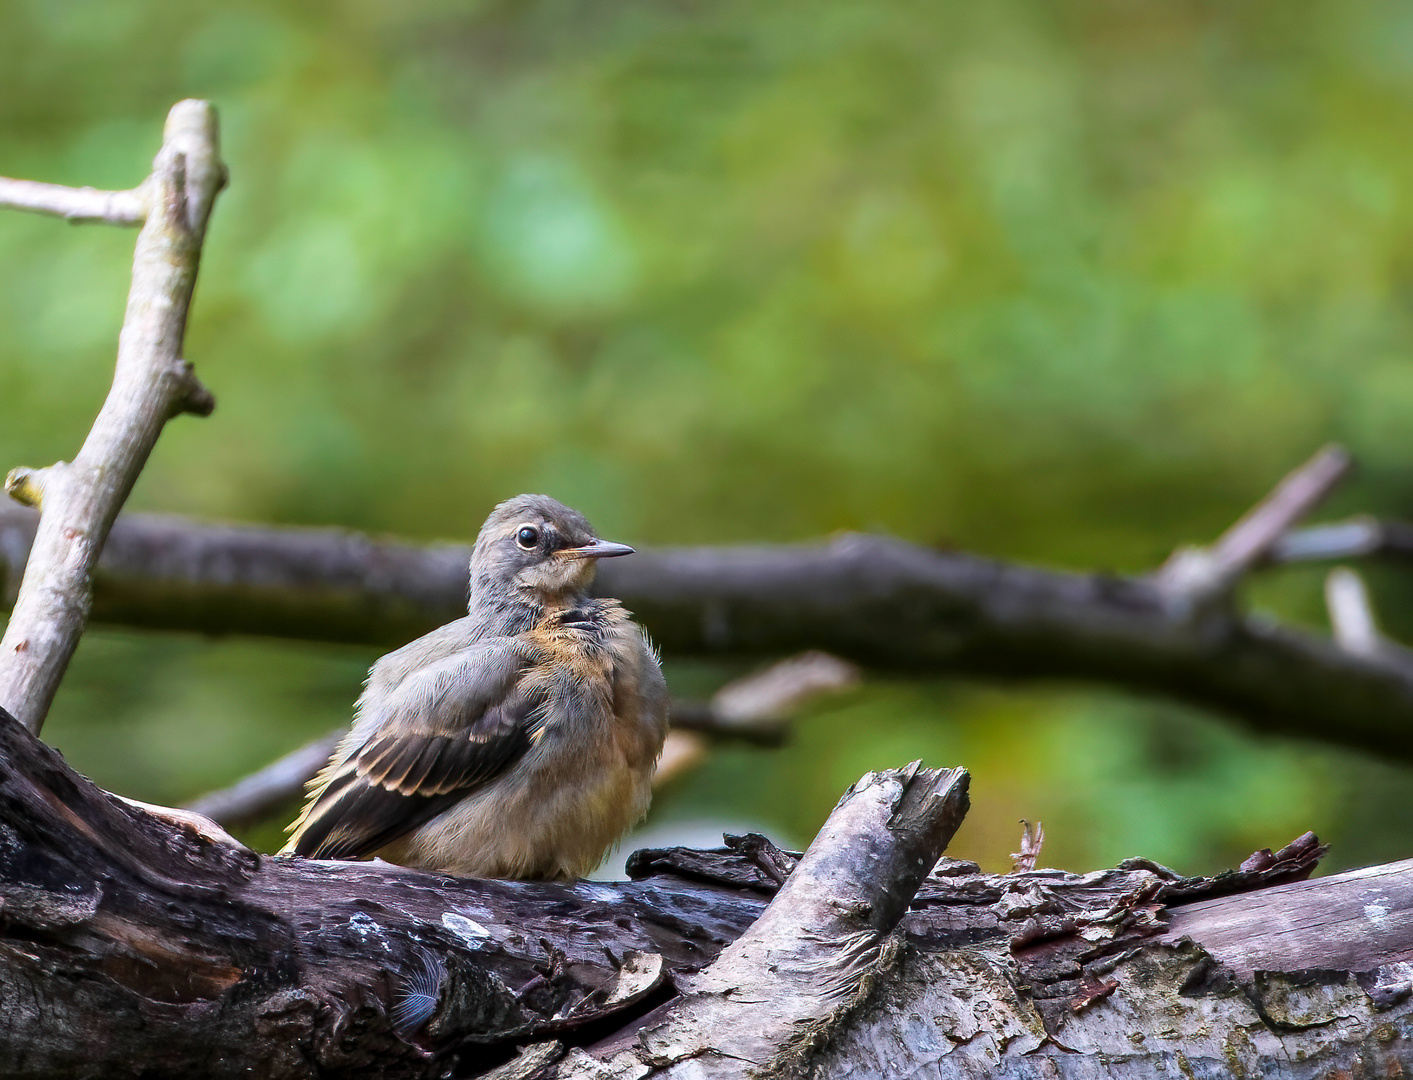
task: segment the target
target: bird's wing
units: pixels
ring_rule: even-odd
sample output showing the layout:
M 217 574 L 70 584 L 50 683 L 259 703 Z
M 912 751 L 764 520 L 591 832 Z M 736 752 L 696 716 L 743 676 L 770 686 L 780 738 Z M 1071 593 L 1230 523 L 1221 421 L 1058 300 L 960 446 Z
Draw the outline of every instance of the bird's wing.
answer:
M 495 638 L 477 644 L 405 678 L 389 693 L 374 700 L 365 694 L 355 731 L 320 777 L 284 851 L 320 858 L 356 858 L 368 855 L 434 817 L 469 792 L 505 771 L 529 748 L 543 705 L 542 694 L 523 677 L 531 662 L 523 645 L 513 638 Z

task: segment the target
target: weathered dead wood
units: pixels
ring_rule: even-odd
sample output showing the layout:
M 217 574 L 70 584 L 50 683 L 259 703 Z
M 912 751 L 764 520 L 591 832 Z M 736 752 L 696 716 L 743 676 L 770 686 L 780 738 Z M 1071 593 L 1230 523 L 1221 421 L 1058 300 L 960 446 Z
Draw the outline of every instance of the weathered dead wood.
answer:
M 743 1075 L 747 1057 L 775 1075 L 1121 1076 L 1254 1074 L 1305 1077 L 1360 1059 L 1369 1070 L 1413 1065 L 1405 910 L 1413 903 L 1413 864 L 1293 885 L 1323 852 L 1312 836 L 1217 879 L 1189 879 L 1143 861 L 1084 876 L 1044 870 L 996 877 L 945 859 L 901 910 L 957 814 L 938 813 L 944 794 L 914 773 L 866 780 L 838 811 L 802 862 L 755 837 L 720 852 L 645 851 L 633 860 L 636 882 L 560 885 L 455 879 L 388 866 L 262 857 L 140 813 L 73 774 L 58 755 L 0 714 L 0 1059 L 7 1079 L 124 1075 L 159 1077 L 472 1076 L 505 1064 L 507 1076 Z M 1345 911 L 1339 955 L 1313 947 L 1236 951 L 1263 935 L 1232 929 L 1243 908 L 1259 928 L 1317 923 L 1327 911 Z M 1305 972 L 1311 959 L 1343 970 Z M 883 813 L 898 832 L 877 827 Z
M 1142 859 L 1084 876 L 1045 870 L 1004 876 L 979 875 L 973 866 L 945 862 L 920 891 L 903 923 L 908 945 L 878 977 L 868 1003 L 852 1011 L 815 1053 L 779 1074 L 811 1076 L 1106 1077 L 1402 1075 L 1413 1062 L 1413 1026 L 1405 930 L 1394 927 L 1413 889 L 1413 868 L 1405 863 L 1299 884 L 1325 850 L 1308 834 L 1277 853 L 1259 852 L 1239 870 L 1207 879 L 1186 878 Z M 1314 935 L 1284 935 L 1276 930 L 1304 923 L 1327 925 L 1332 907 L 1346 914 L 1337 968 L 1311 971 L 1309 961 L 1336 958 Z M 714 854 L 679 851 L 644 853 L 633 861 L 639 868 L 678 865 L 695 879 L 712 878 Z M 584 1055 L 573 1055 L 559 1069 L 523 1075 L 652 1076 L 656 1070 L 570 1071 Z M 766 888 L 768 879 L 740 861 L 721 861 L 722 878 Z
M 1370 928 L 1377 928 L 1380 941 L 1380 966 L 1406 965 L 1413 960 L 1413 895 L 1405 885 L 1413 871 L 1413 859 L 1347 872 L 1332 878 L 1286 884 L 1249 896 L 1230 896 L 1187 904 L 1175 909 L 1162 940 L 1176 942 L 1187 936 L 1198 941 L 1227 969 L 1243 979 L 1263 970 L 1292 970 L 1298 967 L 1362 972 L 1367 964 Z M 1400 978 L 1405 996 L 1409 991 L 1407 973 Z M 1319 903 L 1304 902 L 1309 894 L 1322 897 Z
M 593 1076 L 603 1058 L 614 1073 L 652 1066 L 670 1075 L 732 1077 L 755 1071 L 776 1072 L 802 1061 L 867 994 L 870 981 L 901 943 L 890 936 L 918 888 L 959 826 L 966 811 L 968 775 L 962 770 L 922 770 L 916 763 L 907 769 L 869 775 L 851 788 L 759 919 L 698 975 L 678 980 L 682 995 L 643 1025 L 631 1040 L 617 1039 L 593 1053 L 575 1052 L 556 1075 Z
M 383 865 L 268 858 L 207 839 L 130 808 L 69 771 L 59 756 L 0 713 L 0 1003 L 0 1056 L 6 1078 L 92 1075 L 309 1077 L 356 1070 L 367 1076 L 434 1076 L 451 1060 L 467 1071 L 505 1058 L 512 1042 L 580 1028 L 628 1008 L 660 987 L 670 970 L 700 966 L 751 923 L 767 900 L 708 885 L 668 891 L 655 882 L 611 887 L 584 882 L 575 886 L 460 880 Z

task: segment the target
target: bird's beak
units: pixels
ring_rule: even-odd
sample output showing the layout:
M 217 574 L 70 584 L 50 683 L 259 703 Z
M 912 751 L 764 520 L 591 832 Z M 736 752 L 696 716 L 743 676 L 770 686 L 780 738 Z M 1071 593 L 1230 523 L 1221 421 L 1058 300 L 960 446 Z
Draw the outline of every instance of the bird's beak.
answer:
M 562 554 L 571 558 L 594 559 L 622 556 L 632 554 L 636 550 L 627 545 L 596 539 L 578 547 L 563 549 Z

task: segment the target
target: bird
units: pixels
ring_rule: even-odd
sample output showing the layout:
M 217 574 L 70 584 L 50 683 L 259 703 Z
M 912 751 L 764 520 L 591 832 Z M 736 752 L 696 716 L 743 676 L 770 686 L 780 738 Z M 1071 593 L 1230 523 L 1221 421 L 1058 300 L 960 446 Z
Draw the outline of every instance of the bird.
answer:
M 468 614 L 382 657 L 372 666 L 349 732 L 313 781 L 282 853 L 325 859 L 381 858 L 388 862 L 471 877 L 570 881 L 585 876 L 648 810 L 652 776 L 668 727 L 668 692 L 655 649 L 618 601 L 588 595 L 598 560 L 633 554 L 633 547 L 600 539 L 584 515 L 547 496 L 527 493 L 497 504 L 480 531 L 471 555 Z

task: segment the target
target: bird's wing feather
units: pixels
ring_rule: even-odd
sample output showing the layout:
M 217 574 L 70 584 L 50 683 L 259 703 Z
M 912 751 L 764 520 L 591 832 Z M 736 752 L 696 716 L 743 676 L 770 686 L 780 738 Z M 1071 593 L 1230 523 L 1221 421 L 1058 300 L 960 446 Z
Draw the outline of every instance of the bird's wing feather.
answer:
M 372 853 L 435 816 L 471 790 L 505 772 L 529 747 L 543 703 L 539 690 L 523 677 L 531 662 L 523 643 L 514 638 L 492 638 L 447 658 L 400 682 L 392 692 L 376 701 L 364 700 L 355 732 L 368 732 L 367 737 L 346 747 L 320 778 L 285 850 L 317 858 L 355 858 Z

